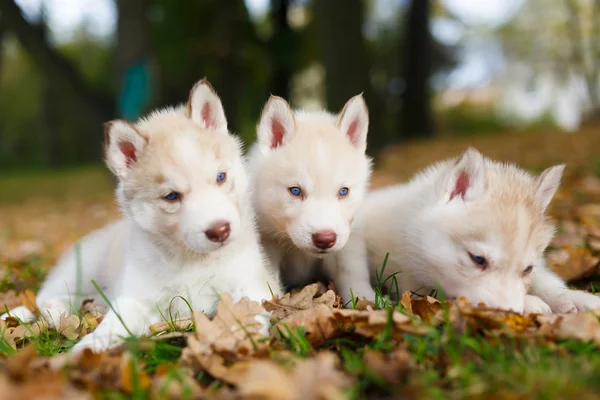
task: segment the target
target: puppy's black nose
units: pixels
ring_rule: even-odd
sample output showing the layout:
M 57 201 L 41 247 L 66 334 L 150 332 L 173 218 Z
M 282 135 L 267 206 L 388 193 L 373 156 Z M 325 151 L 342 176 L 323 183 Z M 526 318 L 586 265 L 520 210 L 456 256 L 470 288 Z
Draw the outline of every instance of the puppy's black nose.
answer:
M 320 231 L 312 234 L 313 243 L 317 248 L 325 250 L 330 248 L 334 246 L 336 242 L 337 237 L 336 233 L 330 230 L 325 231 Z
M 224 242 L 230 235 L 231 230 L 230 229 L 230 223 L 226 221 L 217 221 L 206 230 L 205 233 L 207 237 L 210 241 L 217 242 Z

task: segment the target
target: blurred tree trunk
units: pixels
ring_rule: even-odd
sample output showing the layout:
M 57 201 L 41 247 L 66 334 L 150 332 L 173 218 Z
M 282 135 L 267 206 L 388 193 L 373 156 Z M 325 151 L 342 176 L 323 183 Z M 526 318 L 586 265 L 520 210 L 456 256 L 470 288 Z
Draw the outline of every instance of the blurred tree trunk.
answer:
M 369 108 L 369 153 L 374 156 L 387 143 L 381 124 L 381 103 L 375 95 L 369 80 L 369 58 L 362 32 L 364 15 L 363 4 L 362 0 L 314 0 L 315 19 L 318 42 L 320 46 L 320 56 L 325 68 L 326 99 L 328 109 L 335 112 L 340 111 L 346 102 L 352 97 L 363 92 L 365 100 Z
M 117 31 L 117 43 L 115 51 L 115 67 L 119 97 L 119 106 L 118 112 L 120 117 L 130 120 L 134 120 L 141 116 L 151 104 L 153 92 L 155 86 L 153 76 L 152 65 L 153 61 L 150 28 L 148 17 L 148 4 L 146 0 L 116 0 L 118 12 Z
M 39 134 L 40 150 L 42 155 L 41 160 L 42 165 L 46 167 L 56 167 L 61 164 L 60 147 L 61 143 L 57 121 L 57 104 L 56 100 L 60 94 L 54 90 L 52 82 L 45 78 L 41 81 L 41 111 L 42 125 Z M 48 31 L 46 23 L 46 18 L 47 14 L 46 5 L 42 3 L 40 23 L 36 26 L 42 34 L 43 41 L 47 41 Z
M 290 96 L 290 86 L 292 75 L 292 61 L 294 54 L 290 54 L 296 50 L 294 34 L 289 24 L 288 17 L 288 13 L 291 1 L 289 0 L 271 0 L 270 17 L 273 30 L 269 45 L 271 64 L 273 69 L 270 87 L 270 93 L 284 98 L 289 100 Z
M 238 112 L 243 80 L 241 76 L 241 55 L 244 43 L 242 35 L 246 20 L 249 16 L 243 0 L 230 0 L 226 1 L 218 0 L 215 5 L 215 28 L 218 40 L 218 51 L 216 55 L 219 66 L 219 77 L 217 89 L 225 111 L 230 131 L 237 133 L 239 128 Z
M 0 13 L 0 79 L 2 76 L 3 59 L 4 55 L 4 41 L 5 35 L 7 31 L 2 19 L 2 15 Z
M 31 24 L 24 18 L 18 5 L 12 0 L 0 0 L 0 10 L 7 29 L 16 34 L 22 44 L 45 77 L 49 81 L 63 94 L 71 100 L 69 104 L 73 108 L 72 112 L 79 116 L 86 128 L 82 128 L 82 133 L 85 137 L 84 143 L 89 144 L 82 151 L 86 161 L 97 161 L 101 159 L 100 143 L 102 136 L 102 124 L 113 116 L 113 107 L 110 99 L 90 88 L 82 78 L 80 74 L 67 59 L 57 52 L 48 44 L 39 28 Z
M 599 56 L 598 39 L 597 35 L 600 34 L 599 20 L 600 16 L 600 0 L 595 0 L 592 6 L 593 20 L 592 34 L 590 36 L 590 53 L 591 57 L 590 64 L 586 63 L 585 54 L 585 41 L 584 41 L 578 6 L 574 0 L 565 0 L 569 15 L 568 27 L 569 31 L 571 44 L 572 60 L 585 81 L 593 116 L 599 119 L 600 115 L 600 99 L 598 91 L 598 66 L 597 57 Z
M 430 0 L 411 0 L 406 20 L 405 43 L 405 53 L 401 56 L 404 63 L 404 71 L 403 75 L 405 86 L 403 97 L 401 117 L 401 136 L 406 139 L 415 138 L 429 138 L 434 136 L 434 128 L 431 105 L 429 79 L 432 72 L 432 38 L 429 29 L 429 23 L 431 8 Z

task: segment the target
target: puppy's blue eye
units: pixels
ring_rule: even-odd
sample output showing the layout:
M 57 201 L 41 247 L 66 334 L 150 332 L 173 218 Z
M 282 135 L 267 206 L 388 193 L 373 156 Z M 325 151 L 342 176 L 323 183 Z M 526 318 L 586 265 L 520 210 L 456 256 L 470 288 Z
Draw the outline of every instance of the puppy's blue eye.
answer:
M 344 187 L 339 190 L 339 195 L 340 197 L 344 197 L 348 195 L 349 191 L 350 190 L 346 187 Z
M 300 196 L 302 195 L 302 191 L 301 188 L 297 187 L 291 187 L 288 189 L 290 193 L 294 196 Z
M 216 179 L 218 183 L 222 183 L 226 180 L 227 176 L 227 174 L 223 172 L 217 174 L 217 178 Z
M 469 253 L 470 258 L 471 258 L 474 263 L 481 267 L 486 268 L 488 263 L 486 258 L 481 256 L 474 255 L 471 253 Z
M 171 192 L 165 196 L 164 197 L 165 200 L 170 201 L 172 202 L 177 200 L 180 198 L 180 194 L 176 192 Z

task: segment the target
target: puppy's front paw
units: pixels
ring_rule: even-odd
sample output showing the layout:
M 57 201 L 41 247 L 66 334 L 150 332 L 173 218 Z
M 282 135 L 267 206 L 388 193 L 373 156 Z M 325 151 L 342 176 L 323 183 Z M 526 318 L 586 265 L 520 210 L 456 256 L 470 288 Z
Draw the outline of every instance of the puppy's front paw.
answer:
M 348 308 L 352 307 L 353 300 L 357 299 L 359 300 L 364 297 L 368 302 L 373 303 L 375 302 L 375 293 L 373 289 L 370 285 L 366 284 L 362 284 L 351 287 L 346 290 L 342 289 L 340 293 L 342 298 L 343 304 Z
M 44 318 L 48 323 L 50 327 L 55 328 L 60 327 L 60 320 L 62 316 L 70 315 L 70 306 L 69 302 L 65 300 L 55 299 L 51 299 L 47 301 L 40 305 L 40 310 Z
M 566 289 L 548 302 L 551 308 L 554 313 L 566 313 L 581 312 L 591 310 L 600 309 L 600 297 L 599 297 L 587 292 L 576 290 L 570 290 Z
M 543 315 L 552 313 L 551 307 L 547 304 L 540 298 L 536 296 L 530 295 L 526 295 L 525 300 L 524 313 L 525 315 L 532 314 L 541 314 Z

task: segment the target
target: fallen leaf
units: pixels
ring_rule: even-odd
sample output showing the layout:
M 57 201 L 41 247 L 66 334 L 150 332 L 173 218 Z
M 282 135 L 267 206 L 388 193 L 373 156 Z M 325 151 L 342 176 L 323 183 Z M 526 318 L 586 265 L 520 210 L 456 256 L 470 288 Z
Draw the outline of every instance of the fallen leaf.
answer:
M 405 291 L 402 296 L 401 301 L 401 303 L 409 314 L 413 313 L 412 309 L 411 292 L 409 291 Z
M 189 316 L 185 318 L 179 318 L 172 321 L 167 322 L 163 321 L 163 322 L 156 323 L 150 326 L 149 329 L 152 334 L 157 334 L 171 330 L 181 331 L 189 329 L 193 324 L 193 320 Z
M 600 258 L 593 256 L 587 248 L 577 248 L 572 247 L 564 249 L 548 252 L 547 258 L 549 266 L 553 270 L 566 281 L 576 280 L 590 275 L 594 273 L 600 264 Z
M 270 361 L 257 361 L 240 382 L 238 386 L 238 391 L 242 398 L 273 400 L 341 400 L 347 398 L 344 390 L 350 387 L 353 383 L 352 379 L 342 373 L 339 369 L 339 361 L 335 354 L 328 351 L 322 351 L 315 358 L 300 360 L 295 363 L 290 372 Z
M 286 293 L 281 299 L 277 298 L 270 301 L 264 301 L 263 305 L 266 310 L 272 313 L 273 316 L 279 319 L 282 319 L 296 312 L 312 308 L 320 304 L 323 304 L 332 307 L 336 301 L 336 295 L 333 290 L 328 290 L 324 293 L 320 293 L 323 286 L 320 282 L 305 286 L 300 292 L 294 293 Z
M 21 302 L 29 311 L 35 315 L 37 315 L 38 309 L 35 294 L 31 291 L 27 289 L 23 292 L 20 292 L 18 296 Z
M 340 332 L 331 308 L 323 304 L 319 304 L 313 308 L 294 313 L 276 323 L 270 330 L 271 335 L 276 338 L 283 336 L 286 337 L 289 335 L 288 328 L 292 333 L 298 327 L 303 327 L 306 339 L 314 346 L 317 346 L 332 338 L 336 337 Z
M 60 318 L 59 333 L 68 339 L 73 340 L 78 339 L 79 335 L 80 320 L 78 316 L 74 315 L 67 316 L 63 314 Z
M 196 330 L 195 334 L 187 334 L 187 347 L 183 350 L 181 358 L 182 365 L 190 367 L 194 370 L 205 370 L 214 377 L 229 383 L 235 384 L 245 372 L 247 364 L 241 361 L 253 354 L 265 350 L 268 344 L 263 339 L 268 338 L 262 332 L 263 326 L 257 321 L 257 317 L 264 312 L 260 304 L 245 297 L 235 304 L 229 294 L 222 294 L 215 316 L 211 321 L 204 313 L 194 312 L 193 319 Z M 231 366 L 227 365 L 232 361 L 238 361 Z
M 541 325 L 539 331 L 541 334 L 552 339 L 573 339 L 587 342 L 592 341 L 600 345 L 600 322 L 596 314 L 589 312 L 576 313 L 546 316 L 537 316 L 537 320 Z
M 406 349 L 398 348 L 391 352 L 386 354 L 380 351 L 370 350 L 365 351 L 363 357 L 366 367 L 384 379 L 390 384 L 395 385 L 399 385 L 410 369 L 414 367 L 414 361 Z
M 120 388 L 127 393 L 133 393 L 134 389 L 140 388 L 144 390 L 150 386 L 151 382 L 150 378 L 143 370 L 143 366 L 139 364 L 126 353 L 121 359 L 121 373 Z

